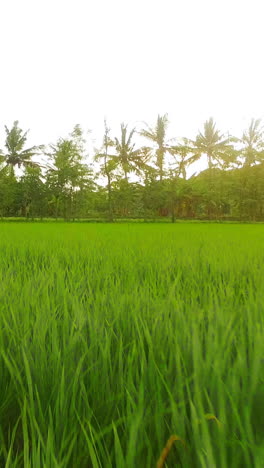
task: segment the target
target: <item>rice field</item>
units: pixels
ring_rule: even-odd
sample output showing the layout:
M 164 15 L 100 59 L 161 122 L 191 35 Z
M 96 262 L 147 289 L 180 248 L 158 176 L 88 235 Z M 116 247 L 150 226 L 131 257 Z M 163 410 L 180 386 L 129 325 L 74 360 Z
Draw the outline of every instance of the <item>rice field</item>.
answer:
M 158 467 L 227 468 L 264 467 L 264 225 L 153 224 L 141 225 L 0 223 L 0 467 L 25 468 L 147 468 Z

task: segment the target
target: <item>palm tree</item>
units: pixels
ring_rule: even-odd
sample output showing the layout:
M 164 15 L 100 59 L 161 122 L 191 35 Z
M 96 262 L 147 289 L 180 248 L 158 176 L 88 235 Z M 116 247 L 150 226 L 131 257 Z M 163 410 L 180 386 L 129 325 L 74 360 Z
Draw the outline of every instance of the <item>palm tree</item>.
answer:
M 188 139 L 183 138 L 179 144 L 174 146 L 170 146 L 169 152 L 175 157 L 175 161 L 172 165 L 173 169 L 169 171 L 169 184 L 168 195 L 170 199 L 171 219 L 174 224 L 175 220 L 175 213 L 176 205 L 178 201 L 181 190 L 185 186 L 182 180 L 186 180 L 187 175 L 186 172 L 186 167 L 191 163 L 192 159 L 190 155 L 191 150 L 188 144 Z
M 213 182 L 212 177 L 214 167 L 219 166 L 223 169 L 229 168 L 230 164 L 235 162 L 237 158 L 237 152 L 234 148 L 232 142 L 236 141 L 236 139 L 232 137 L 227 138 L 217 129 L 213 118 L 211 118 L 204 123 L 204 132 L 199 132 L 195 141 L 190 141 L 190 146 L 192 150 L 191 162 L 199 160 L 202 155 L 206 155 L 208 164 L 208 192 L 207 190 L 208 200 L 207 207 L 209 219 L 212 217 L 212 211 L 215 207 L 214 198 Z
M 244 131 L 241 141 L 243 143 L 244 147 L 242 151 L 242 154 L 244 158 L 244 166 L 252 166 L 258 162 L 263 161 L 264 157 L 264 130 L 261 124 L 261 119 L 252 119 L 248 129 Z
M 10 131 L 5 125 L 6 137 L 5 146 L 7 151 L 4 155 L 4 159 L 6 166 L 13 167 L 18 166 L 19 168 L 22 166 L 26 167 L 27 166 L 41 166 L 37 163 L 32 161 L 31 158 L 39 153 L 43 146 L 34 146 L 27 149 L 23 149 L 27 139 L 28 132 L 23 132 L 21 128 L 18 127 L 18 121 L 15 121 Z
M 101 174 L 107 178 L 107 185 L 108 207 L 108 217 L 109 221 L 113 221 L 112 196 L 112 185 L 113 171 L 117 168 L 118 164 L 117 156 L 114 154 L 109 154 L 109 148 L 114 148 L 114 141 L 110 137 L 110 129 L 107 125 L 106 118 L 104 122 L 105 131 L 103 140 L 103 144 L 102 149 L 98 151 L 97 150 L 93 160 L 97 161 L 101 160 L 103 162 L 101 168 Z
M 175 175 L 176 179 L 178 177 L 182 177 L 184 180 L 187 177 L 186 168 L 189 165 L 193 162 L 193 156 L 190 156 L 192 149 L 189 144 L 189 140 L 186 138 L 182 138 L 181 143 L 175 146 L 171 146 L 169 150 L 170 153 L 174 156 L 176 164 L 174 167 Z
M 207 157 L 209 173 L 211 178 L 213 167 L 218 164 L 222 167 L 228 167 L 232 161 L 234 162 L 237 154 L 234 149 L 233 145 L 230 143 L 236 141 L 236 139 L 232 137 L 227 138 L 216 129 L 216 125 L 212 117 L 204 123 L 204 133 L 200 132 L 197 136 L 195 141 L 190 140 L 190 144 L 192 149 L 192 153 L 191 162 L 194 162 L 200 159 L 202 155 L 206 155 Z
M 158 171 L 160 181 L 162 181 L 164 173 L 164 160 L 166 152 L 171 152 L 171 147 L 166 141 L 166 133 L 168 126 L 169 121 L 168 120 L 168 115 L 166 114 L 162 116 L 158 115 L 156 125 L 153 129 L 146 124 L 147 129 L 143 129 L 139 132 L 141 136 L 145 137 L 149 140 L 154 144 L 156 148 L 155 152 L 156 156 L 156 164 Z
M 125 180 L 128 181 L 128 175 L 131 171 L 139 175 L 147 167 L 146 163 L 150 156 L 146 147 L 135 149 L 135 143 L 132 143 L 133 135 L 134 137 L 136 131 L 134 127 L 129 133 L 127 126 L 123 122 L 121 125 L 121 139 L 115 138 L 115 149 L 117 153 L 115 157 L 121 167 L 125 177 Z

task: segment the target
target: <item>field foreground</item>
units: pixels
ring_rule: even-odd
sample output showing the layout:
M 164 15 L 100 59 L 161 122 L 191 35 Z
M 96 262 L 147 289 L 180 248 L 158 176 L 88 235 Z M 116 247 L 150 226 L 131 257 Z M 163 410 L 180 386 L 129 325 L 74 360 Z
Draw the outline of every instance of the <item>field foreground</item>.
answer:
M 137 225 L 6 224 L 0 224 L 0 466 L 14 468 L 99 468 L 154 468 L 170 435 L 178 436 L 166 459 L 168 467 L 244 468 L 264 467 L 264 225 Z

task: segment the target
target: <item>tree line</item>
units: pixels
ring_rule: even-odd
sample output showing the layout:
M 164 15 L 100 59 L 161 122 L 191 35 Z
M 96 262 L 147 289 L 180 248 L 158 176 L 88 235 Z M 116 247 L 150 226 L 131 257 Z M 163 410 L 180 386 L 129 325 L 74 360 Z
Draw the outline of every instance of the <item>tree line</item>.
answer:
M 264 220 L 264 132 L 260 119 L 252 119 L 248 127 L 240 138 L 219 132 L 212 118 L 208 119 L 195 139 L 183 138 L 168 139 L 168 115 L 158 116 L 153 127 L 146 125 L 139 130 L 122 123 L 119 136 L 113 137 L 106 121 L 105 122 L 101 148 L 95 150 L 92 158 L 88 159 L 83 131 L 78 124 L 66 138 L 59 138 L 56 143 L 49 145 L 40 145 L 27 148 L 28 132 L 24 132 L 19 126 L 19 122 L 15 121 L 11 129 L 5 127 L 6 136 L 0 155 L 0 217 L 51 218 L 70 220 L 83 219 L 106 219 L 110 221 L 121 218 L 132 218 L 150 220 L 160 218 L 170 218 L 173 223 L 176 219 L 194 219 L 256 221 Z M 207 169 L 187 179 L 187 169 L 205 155 L 207 159 Z M 145 141 L 144 145 L 137 145 L 138 137 Z

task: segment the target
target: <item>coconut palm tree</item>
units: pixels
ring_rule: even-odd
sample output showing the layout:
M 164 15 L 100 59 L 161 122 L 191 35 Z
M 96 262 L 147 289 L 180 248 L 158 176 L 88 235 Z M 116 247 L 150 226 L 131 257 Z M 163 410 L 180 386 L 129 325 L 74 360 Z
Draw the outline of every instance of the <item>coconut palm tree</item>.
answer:
M 175 158 L 175 162 L 173 164 L 175 177 L 182 177 L 184 180 L 187 177 L 186 168 L 193 162 L 192 149 L 189 144 L 189 140 L 186 138 L 182 138 L 178 145 L 174 145 L 170 147 L 169 151 L 174 158 Z
M 194 141 L 190 140 L 190 146 L 192 149 L 192 153 L 191 162 L 194 162 L 200 159 L 202 155 L 206 155 L 208 163 L 208 167 L 210 176 L 212 175 L 212 170 L 216 165 L 220 165 L 222 167 L 227 167 L 233 162 L 235 162 L 237 156 L 237 152 L 234 149 L 232 142 L 237 140 L 233 137 L 228 136 L 227 138 L 216 129 L 216 125 L 212 117 L 204 123 L 204 131 L 202 134 L 201 130 Z
M 264 158 L 264 129 L 261 125 L 261 119 L 252 119 L 249 126 L 247 130 L 244 131 L 241 141 L 244 146 L 242 153 L 244 160 L 244 166 L 251 166 L 256 164 L 256 162 L 261 162 Z
M 109 149 L 114 147 L 114 142 L 110 136 L 110 129 L 107 124 L 106 120 L 105 118 L 104 123 L 105 131 L 103 139 L 103 144 L 101 149 L 96 151 L 94 158 L 95 161 L 102 161 L 100 173 L 107 178 L 107 185 L 108 207 L 108 217 L 109 221 L 113 221 L 112 196 L 112 184 L 113 174 L 118 165 L 118 160 L 116 154 L 109 154 Z
M 166 140 L 166 134 L 168 126 L 169 121 L 168 120 L 168 115 L 164 114 L 163 116 L 158 115 L 155 127 L 152 128 L 145 124 L 147 128 L 140 131 L 140 135 L 146 138 L 152 142 L 155 146 L 155 152 L 156 160 L 155 164 L 158 170 L 159 180 L 162 181 L 164 174 L 164 161 L 166 152 L 171 152 L 171 147 Z
M 147 167 L 146 164 L 150 156 L 150 155 L 146 147 L 135 149 L 135 143 L 132 143 L 132 141 L 136 131 L 134 127 L 129 133 L 128 126 L 123 123 L 121 125 L 121 135 L 120 139 L 115 138 L 115 145 L 116 155 L 115 157 L 124 174 L 126 182 L 128 180 L 128 175 L 131 171 L 139 175 Z
M 200 159 L 202 155 L 206 155 L 208 164 L 208 215 L 211 220 L 214 207 L 213 169 L 217 166 L 223 169 L 230 167 L 231 163 L 236 163 L 238 152 L 234 149 L 233 142 L 238 140 L 233 137 L 227 137 L 218 130 L 214 121 L 213 118 L 211 118 L 204 123 L 204 133 L 201 132 L 201 130 L 194 141 L 190 140 L 190 147 L 192 150 L 191 162 L 194 162 Z
M 27 136 L 28 132 L 23 132 L 23 130 L 18 127 L 18 121 L 15 121 L 10 131 L 5 125 L 6 137 L 5 146 L 7 150 L 3 155 L 5 164 L 13 167 L 18 166 L 18 168 L 22 167 L 31 166 L 41 166 L 37 163 L 33 162 L 31 158 L 39 153 L 43 146 L 34 146 L 28 149 L 24 149 L 25 144 L 27 140 Z

